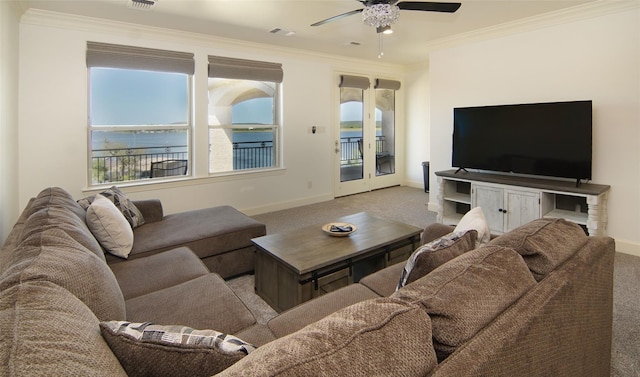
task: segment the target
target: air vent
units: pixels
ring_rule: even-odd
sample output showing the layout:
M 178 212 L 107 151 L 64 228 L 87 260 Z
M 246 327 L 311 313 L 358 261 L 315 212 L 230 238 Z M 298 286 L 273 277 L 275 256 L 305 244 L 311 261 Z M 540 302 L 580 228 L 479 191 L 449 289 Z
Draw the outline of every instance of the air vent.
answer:
M 279 28 L 274 28 L 269 31 L 270 33 L 275 34 L 287 36 L 291 36 L 295 34 L 295 32 L 293 31 L 286 30 Z
M 155 6 L 158 1 L 159 0 L 128 0 L 128 6 L 131 8 L 142 10 L 149 10 Z

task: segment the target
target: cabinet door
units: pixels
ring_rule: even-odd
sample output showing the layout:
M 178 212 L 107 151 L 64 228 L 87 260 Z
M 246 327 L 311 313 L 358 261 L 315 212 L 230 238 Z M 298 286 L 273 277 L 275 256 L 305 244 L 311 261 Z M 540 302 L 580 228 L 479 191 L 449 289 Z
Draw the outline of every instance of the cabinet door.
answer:
M 503 189 L 490 186 L 480 185 L 475 185 L 474 183 L 472 190 L 473 196 L 472 207 L 481 207 L 488 224 L 492 232 L 502 233 L 504 226 L 503 203 L 504 205 L 504 191 Z
M 531 221 L 541 217 L 540 208 L 540 193 L 529 192 L 523 191 L 505 190 L 505 220 L 506 222 L 504 231 L 507 232 Z

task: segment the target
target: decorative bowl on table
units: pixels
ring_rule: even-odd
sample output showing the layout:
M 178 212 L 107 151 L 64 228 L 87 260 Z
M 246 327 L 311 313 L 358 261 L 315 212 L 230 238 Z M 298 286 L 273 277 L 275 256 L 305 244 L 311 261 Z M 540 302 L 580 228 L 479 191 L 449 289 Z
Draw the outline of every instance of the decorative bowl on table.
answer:
M 332 236 L 338 237 L 342 237 L 347 236 L 351 234 L 357 230 L 357 228 L 354 224 L 341 222 L 334 222 L 323 225 L 322 230 L 326 233 Z

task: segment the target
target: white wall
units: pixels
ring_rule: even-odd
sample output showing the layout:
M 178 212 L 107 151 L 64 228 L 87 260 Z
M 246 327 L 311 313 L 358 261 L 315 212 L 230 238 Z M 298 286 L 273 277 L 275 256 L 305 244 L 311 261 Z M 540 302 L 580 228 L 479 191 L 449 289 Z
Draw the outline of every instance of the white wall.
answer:
M 20 208 L 18 204 L 18 172 L 17 168 L 18 152 L 18 74 L 19 70 L 18 61 L 19 21 L 21 12 L 16 2 L 10 2 L 0 1 L 0 57 L 0 84 L 0 127 L 0 209 L 0 245 L 5 240 L 19 214 Z
M 23 18 L 20 27 L 19 168 L 20 208 L 43 188 L 50 186 L 61 186 L 77 198 L 88 195 L 86 174 L 87 146 L 87 72 L 85 62 L 86 41 L 94 41 L 193 52 L 196 60 L 195 107 L 195 148 L 197 178 L 186 182 L 123 187 L 132 198 L 160 198 L 167 213 L 223 204 L 229 204 L 251 214 L 329 199 L 333 199 L 333 147 L 331 126 L 334 92 L 337 86 L 336 71 L 348 71 L 388 78 L 402 78 L 401 67 L 381 63 L 363 62 L 220 39 L 161 29 L 155 29 L 29 10 Z M 282 63 L 284 71 L 283 92 L 284 170 L 241 177 L 211 178 L 207 176 L 207 124 L 206 73 L 207 55 L 217 55 Z M 317 125 L 321 131 L 314 134 L 309 132 L 311 125 Z
M 593 99 L 593 158 L 592 183 L 610 184 L 608 215 L 608 234 L 616 239 L 618 250 L 640 255 L 640 147 L 640 10 L 634 9 L 577 21 L 433 52 L 430 57 L 431 112 L 430 121 L 431 166 L 434 171 L 451 168 L 452 107 L 466 106 Z M 431 208 L 435 208 L 437 184 L 431 181 Z
M 429 161 L 430 152 L 429 135 L 430 131 L 429 114 L 430 103 L 428 94 L 429 90 L 429 69 L 428 62 L 411 66 L 406 68 L 404 84 L 405 83 L 406 108 L 405 109 L 407 122 L 406 127 L 407 132 L 406 145 L 406 173 L 405 178 L 406 184 L 410 186 L 423 188 L 424 184 L 422 162 Z M 434 176 L 431 170 L 430 175 Z

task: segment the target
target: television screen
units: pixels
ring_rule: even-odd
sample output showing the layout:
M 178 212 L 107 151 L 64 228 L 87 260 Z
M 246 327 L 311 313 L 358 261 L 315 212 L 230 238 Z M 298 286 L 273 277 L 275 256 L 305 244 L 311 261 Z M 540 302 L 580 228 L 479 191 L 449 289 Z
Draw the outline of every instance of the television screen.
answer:
M 452 166 L 460 168 L 469 168 L 485 170 L 577 179 L 591 179 L 592 151 L 592 101 L 562 102 L 454 108 Z

